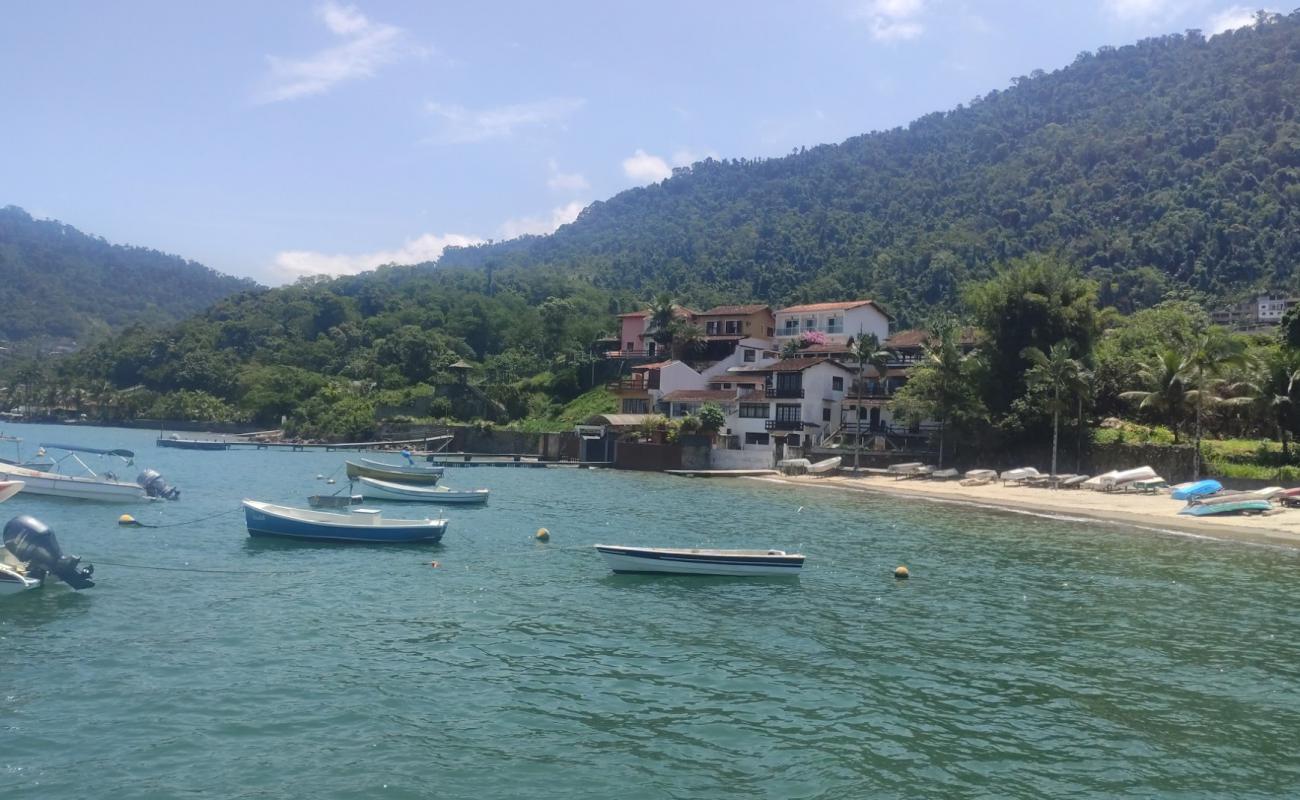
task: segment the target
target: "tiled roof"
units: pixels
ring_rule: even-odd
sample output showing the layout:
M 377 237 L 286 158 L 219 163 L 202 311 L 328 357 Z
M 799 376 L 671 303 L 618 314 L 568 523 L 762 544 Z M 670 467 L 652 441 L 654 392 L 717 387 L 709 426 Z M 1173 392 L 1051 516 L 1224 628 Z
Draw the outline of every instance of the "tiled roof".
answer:
M 655 369 L 659 369 L 674 363 L 674 360 L 667 360 L 665 361 L 641 365 L 637 365 L 632 368 L 632 371 Z
M 785 372 L 802 371 L 821 364 L 830 364 L 843 369 L 849 369 L 845 365 L 831 358 L 821 357 L 817 358 L 798 358 L 784 359 L 770 364 L 759 366 L 733 368 L 728 372 L 757 372 L 761 373 L 770 372 Z
M 824 311 L 845 310 L 866 305 L 875 305 L 874 301 L 870 299 L 862 300 L 818 303 L 799 305 L 778 309 L 776 313 L 799 313 Z
M 836 343 L 828 343 L 826 344 L 815 344 L 800 348 L 799 352 L 803 354 L 817 354 L 822 353 L 826 354 L 835 353 L 849 353 L 849 345 L 846 343 L 834 344 Z
M 718 306 L 696 314 L 696 316 L 746 315 L 755 313 L 771 308 L 766 305 L 756 304 L 758 305 L 726 305 Z
M 903 349 L 918 348 L 926 345 L 930 339 L 930 333 L 922 329 L 909 329 L 895 333 L 883 342 L 886 347 L 892 349 Z M 959 332 L 958 343 L 962 345 L 974 345 L 977 341 L 975 329 L 971 327 L 966 327 Z
M 667 393 L 660 398 L 660 402 L 691 402 L 736 400 L 736 392 L 732 390 L 688 389 L 681 389 Z

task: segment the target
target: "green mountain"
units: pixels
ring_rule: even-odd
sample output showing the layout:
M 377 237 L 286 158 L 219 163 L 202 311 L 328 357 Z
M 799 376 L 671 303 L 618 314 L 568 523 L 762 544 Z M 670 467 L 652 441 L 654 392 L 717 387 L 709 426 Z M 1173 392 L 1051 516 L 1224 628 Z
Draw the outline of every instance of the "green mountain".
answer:
M 253 281 L 222 275 L 198 263 L 149 249 L 110 244 L 57 221 L 34 219 L 21 208 L 11 206 L 0 209 L 0 309 L 0 340 L 61 339 L 83 340 L 98 337 L 133 323 L 170 323 L 197 313 L 223 297 L 258 287 Z
M 1300 13 L 1262 18 L 1255 26 L 1207 39 L 1195 31 L 1080 54 L 1070 66 L 1051 73 L 1036 72 L 954 110 L 927 115 L 904 128 L 874 133 L 768 160 L 705 160 L 662 182 L 596 203 L 553 235 L 446 252 L 440 264 L 446 266 L 554 266 L 588 276 L 599 285 L 649 292 L 665 288 L 705 305 L 718 300 L 807 301 L 862 296 L 878 297 L 903 317 L 915 320 L 934 304 L 950 304 L 962 282 L 989 275 L 993 264 L 1032 252 L 1053 252 L 1083 268 L 1102 283 L 1102 300 L 1128 308 L 1151 302 L 1172 288 L 1192 288 L 1220 297 L 1237 296 L 1256 288 L 1296 289 L 1300 249 Z

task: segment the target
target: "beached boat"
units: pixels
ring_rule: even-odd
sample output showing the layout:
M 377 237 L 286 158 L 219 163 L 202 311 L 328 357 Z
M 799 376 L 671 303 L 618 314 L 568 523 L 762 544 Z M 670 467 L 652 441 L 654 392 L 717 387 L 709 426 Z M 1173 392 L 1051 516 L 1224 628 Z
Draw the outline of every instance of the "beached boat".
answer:
M 438 466 L 394 465 L 360 458 L 358 461 L 345 460 L 347 478 L 354 480 L 363 477 L 408 484 L 433 485 L 442 477 L 445 467 Z
M 243 504 L 248 532 L 253 537 L 275 537 L 306 540 L 370 543 L 402 543 L 421 542 L 436 543 L 443 537 L 448 523 L 445 519 L 424 519 L 418 520 L 384 519 L 378 509 L 356 508 L 344 514 L 282 506 L 251 500 L 244 500 Z
M 1103 490 L 1110 490 L 1122 488 L 1127 484 L 1142 481 L 1148 481 L 1159 476 L 1149 465 L 1137 468 L 1104 474 L 1100 483 Z
M 1249 498 L 1247 499 L 1235 499 L 1230 501 L 1217 503 L 1202 503 L 1190 504 L 1177 512 L 1183 515 L 1199 516 L 1261 513 L 1269 511 L 1272 507 L 1267 499 Z
M 1005 471 L 999 475 L 999 479 L 1005 484 L 1009 483 L 1016 484 L 1022 483 L 1029 479 L 1042 477 L 1042 475 L 1035 467 L 1024 467 Z
M 957 478 L 960 474 L 958 470 L 954 468 L 945 469 L 932 471 L 929 476 L 931 480 L 947 480 Z
M 156 446 L 164 448 L 210 451 L 221 451 L 230 449 L 230 443 L 224 440 L 208 439 L 192 439 L 182 438 L 174 434 L 167 437 L 160 436 L 156 441 Z
M 444 486 L 429 487 L 408 485 L 380 480 L 362 476 L 358 480 L 362 496 L 369 499 L 450 504 L 487 504 L 490 491 L 486 489 L 454 490 Z
M 1184 501 L 1189 501 L 1202 497 L 1216 494 L 1224 490 L 1221 483 L 1215 480 L 1208 479 L 1175 485 L 1172 489 L 1171 494 L 1172 499 Z
M 780 550 L 728 550 L 630 547 L 596 544 L 595 548 L 605 559 L 611 570 L 617 573 L 654 573 L 688 575 L 739 576 L 797 576 L 805 560 L 803 554 L 788 554 Z
M 824 474 L 833 472 L 841 466 L 842 458 L 837 456 L 811 464 L 808 468 L 809 473 L 814 474 Z

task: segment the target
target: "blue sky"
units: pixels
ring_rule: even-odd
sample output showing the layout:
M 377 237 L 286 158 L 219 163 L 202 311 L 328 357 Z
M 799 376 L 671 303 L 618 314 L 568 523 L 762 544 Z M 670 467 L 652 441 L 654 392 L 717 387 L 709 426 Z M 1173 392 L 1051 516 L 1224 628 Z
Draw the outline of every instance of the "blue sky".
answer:
M 407 263 L 435 258 L 444 245 L 547 232 L 572 219 L 585 204 L 664 177 L 672 167 L 702 158 L 770 156 L 899 124 L 1007 85 L 1012 77 L 1066 66 L 1080 51 L 1194 27 L 1209 33 L 1246 22 L 1254 5 L 1221 0 L 1047 0 L 805 0 L 801 2 L 586 2 L 441 4 L 391 1 L 178 3 L 125 1 L 121 3 L 19 3 L 6 6 L 0 41 L 0 205 L 15 204 L 117 242 L 149 246 L 275 285 L 305 274 L 354 272 L 388 262 Z

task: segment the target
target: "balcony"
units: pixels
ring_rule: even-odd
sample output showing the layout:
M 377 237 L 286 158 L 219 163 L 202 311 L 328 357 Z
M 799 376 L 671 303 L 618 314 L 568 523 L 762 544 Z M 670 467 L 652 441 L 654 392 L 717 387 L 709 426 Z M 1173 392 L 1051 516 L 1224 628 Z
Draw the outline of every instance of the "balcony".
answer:
M 623 350 L 610 350 L 602 353 L 601 357 L 605 359 L 653 359 L 664 354 L 662 350 L 656 351 L 641 349 L 634 350 L 630 349 Z
M 790 327 L 778 327 L 776 331 L 776 336 L 781 337 L 790 337 L 799 336 L 813 332 L 819 332 L 834 335 L 841 335 L 846 332 L 842 323 L 838 323 L 833 325 L 821 325 Z
M 782 399 L 786 399 L 797 398 L 801 399 L 805 397 L 805 390 L 801 387 L 796 387 L 770 386 L 765 388 L 765 394 L 767 398 Z
M 765 421 L 765 430 L 770 431 L 801 431 L 804 424 L 802 420 L 786 420 L 770 419 Z
M 624 393 L 645 392 L 649 390 L 657 390 L 659 387 L 659 380 L 646 380 L 634 378 L 629 378 L 611 382 L 607 384 L 607 389 L 612 392 L 617 393 Z

